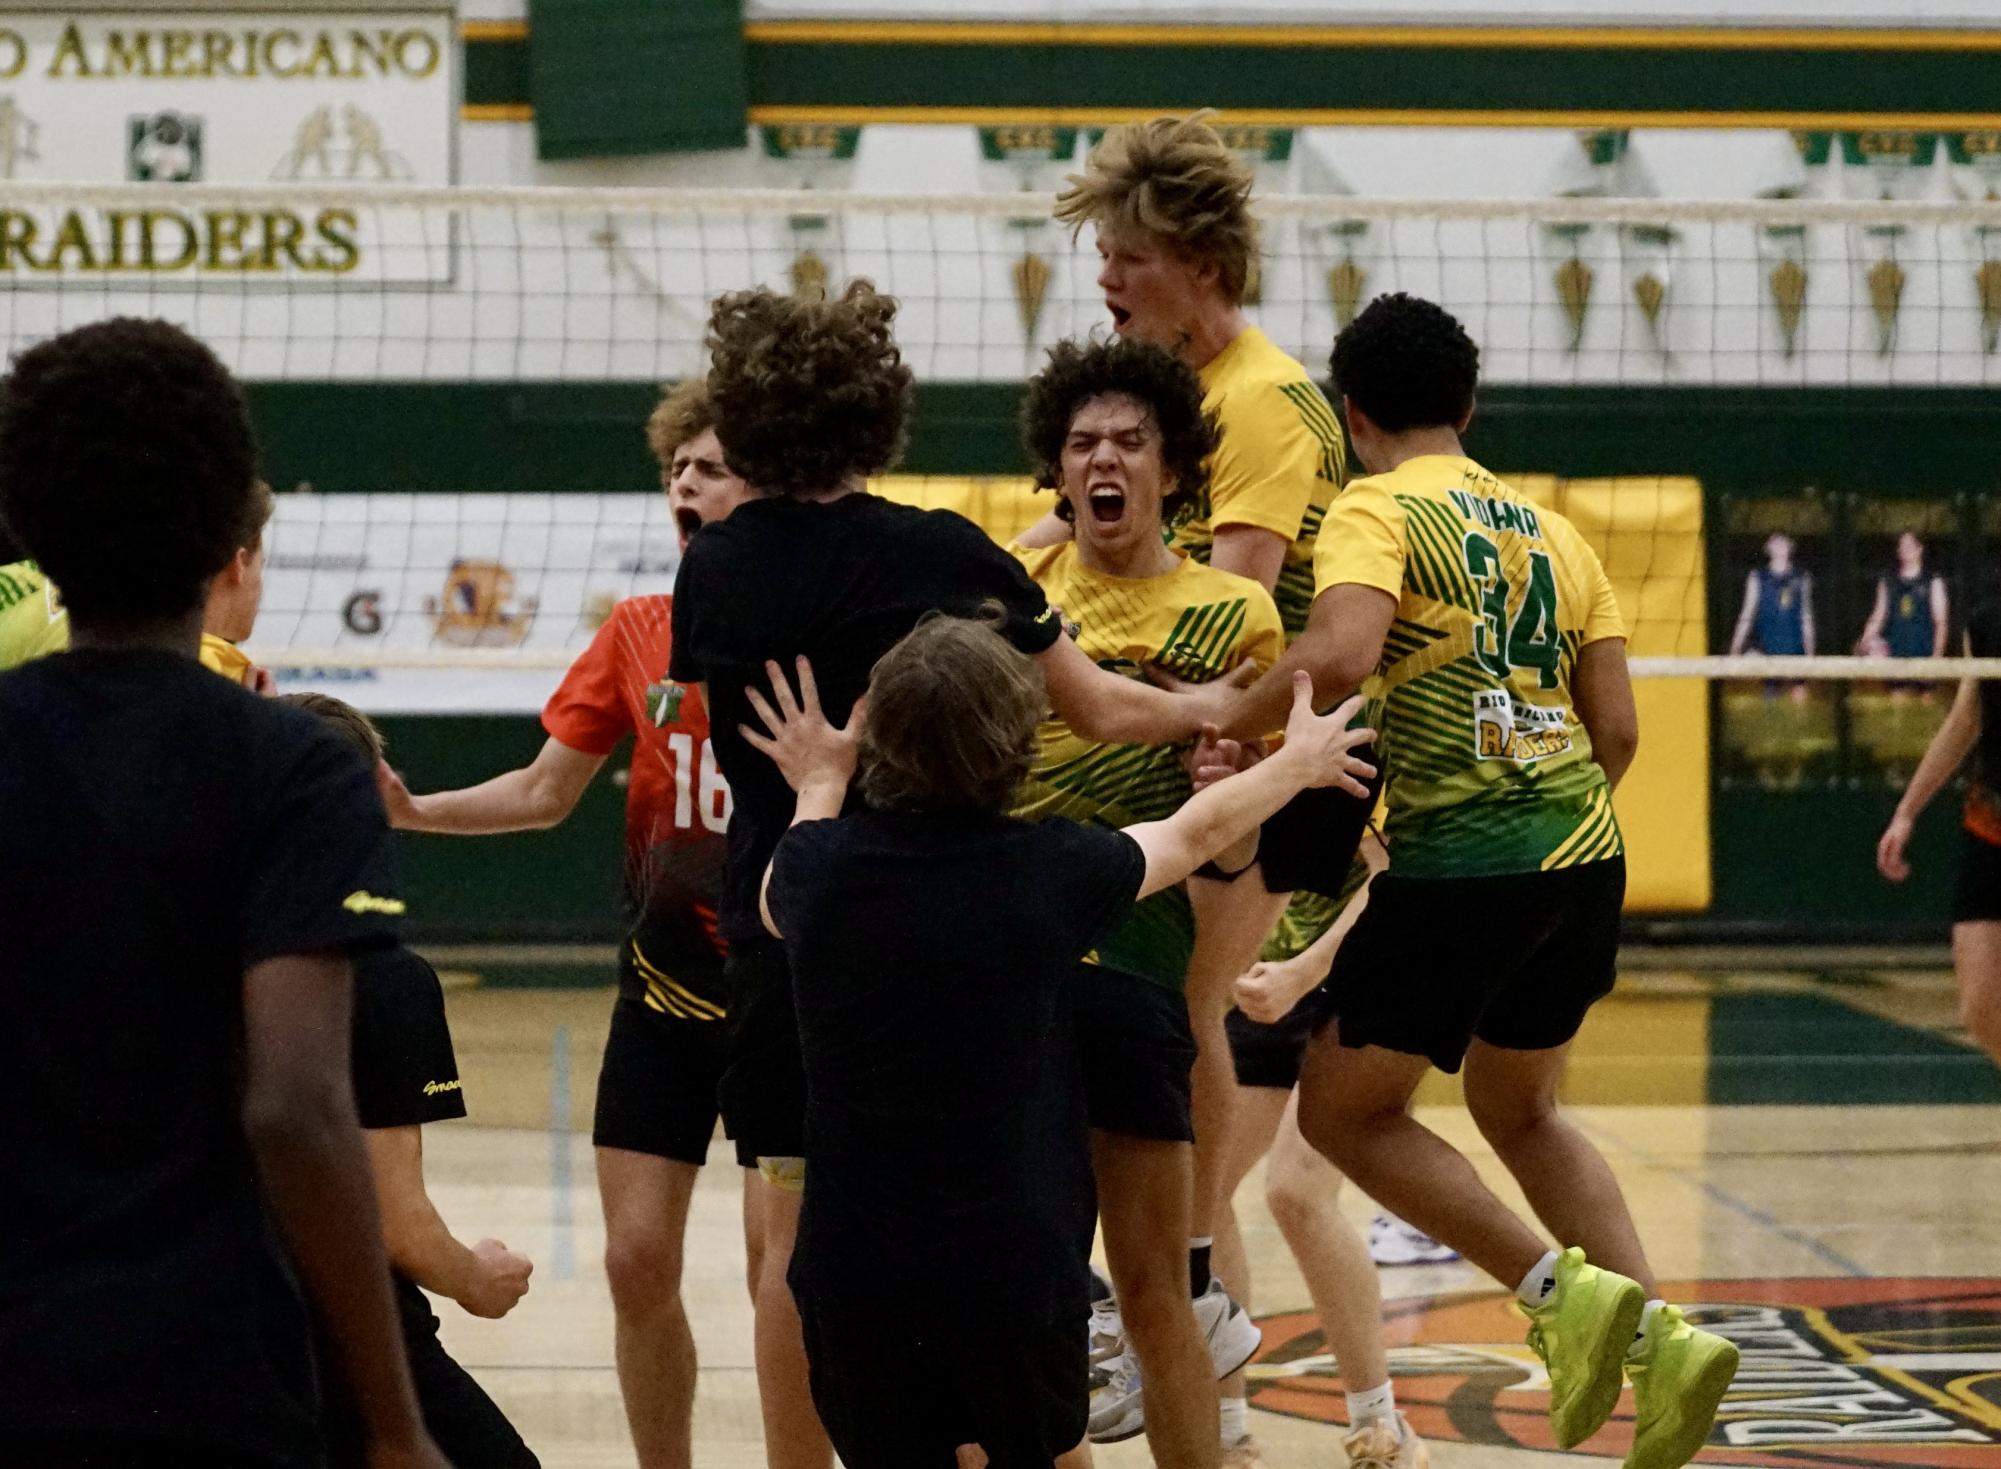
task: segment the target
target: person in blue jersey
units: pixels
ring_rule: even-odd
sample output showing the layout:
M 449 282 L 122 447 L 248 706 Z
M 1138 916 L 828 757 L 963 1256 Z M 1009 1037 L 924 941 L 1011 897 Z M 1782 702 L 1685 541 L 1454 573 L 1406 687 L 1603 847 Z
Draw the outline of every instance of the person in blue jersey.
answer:
M 1874 603 L 1857 645 L 1857 654 L 1903 658 L 1946 656 L 1950 617 L 1950 599 L 1945 579 L 1925 566 L 1926 545 L 1915 532 L 1906 529 L 1897 539 L 1895 569 L 1877 580 Z
M 1794 563 L 1794 540 L 1787 533 L 1774 531 L 1765 542 L 1766 565 L 1747 574 L 1744 598 L 1730 646 L 1730 654 L 1735 657 L 1749 650 L 1769 656 L 1811 656 L 1816 652 L 1811 575 Z

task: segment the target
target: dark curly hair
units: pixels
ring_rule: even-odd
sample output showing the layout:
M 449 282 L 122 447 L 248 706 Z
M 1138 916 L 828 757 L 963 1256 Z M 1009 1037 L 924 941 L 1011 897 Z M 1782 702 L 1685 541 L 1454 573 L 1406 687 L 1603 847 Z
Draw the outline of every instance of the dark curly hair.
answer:
M 241 390 L 213 351 L 187 333 L 164 321 L 119 318 L 71 330 L 21 353 L 0 388 L 0 516 L 58 587 L 75 620 L 147 621 L 184 614 L 202 603 L 208 584 L 241 547 L 257 544 L 268 502 L 258 496 L 257 448 Z
M 761 494 L 802 494 L 833 488 L 854 475 L 874 475 L 894 465 L 902 450 L 913 389 L 913 374 L 903 362 L 892 332 L 898 302 L 857 278 L 838 299 L 781 296 L 766 288 L 725 294 L 713 304 L 706 344 L 712 360 L 707 382 L 716 431 L 730 468 Z
M 1020 436 L 1039 486 L 1061 491 L 1063 446 L 1076 416 L 1092 400 L 1109 395 L 1125 395 L 1144 405 L 1160 431 L 1163 465 L 1174 483 L 1163 496 L 1162 519 L 1169 522 L 1178 508 L 1197 497 L 1208 484 L 1207 461 L 1221 441 L 1216 418 L 1203 410 L 1203 389 L 1195 373 L 1170 351 L 1135 338 L 1121 336 L 1085 344 L 1065 340 L 1049 349 L 1044 369 L 1030 380 L 1020 414 Z M 1068 518 L 1072 508 L 1063 500 L 1058 512 Z
M 1479 351 L 1458 320 L 1433 302 L 1401 292 L 1377 296 L 1336 338 L 1329 363 L 1334 394 L 1347 396 L 1381 429 L 1394 434 L 1416 428 L 1459 425 L 1472 409 L 1478 376 Z

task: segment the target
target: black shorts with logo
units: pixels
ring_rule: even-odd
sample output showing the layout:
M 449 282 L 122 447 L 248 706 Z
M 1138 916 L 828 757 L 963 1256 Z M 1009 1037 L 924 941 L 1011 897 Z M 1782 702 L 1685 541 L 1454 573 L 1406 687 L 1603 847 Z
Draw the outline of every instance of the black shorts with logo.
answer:
M 1318 1026 L 1338 1017 L 1340 1043 L 1350 1047 L 1375 1046 L 1427 1057 L 1444 1072 L 1458 1072 L 1471 1039 L 1514 1050 L 1546 1050 L 1573 1040 L 1589 1008 L 1613 988 L 1626 874 L 1623 856 L 1549 871 L 1452 878 L 1400 878 L 1393 867 L 1375 881 L 1368 906 L 1339 950 L 1329 979 L 1308 997 Z
M 1265 822 L 1261 830 L 1257 858 L 1267 890 L 1273 893 L 1308 891 L 1339 899 L 1346 892 L 1353 861 L 1373 814 L 1381 781 L 1380 770 L 1366 797 L 1357 797 L 1332 787 L 1305 789 Z M 1373 765 L 1377 763 L 1372 747 L 1354 752 Z
M 722 1002 L 724 962 L 704 936 L 698 944 L 657 923 L 642 922 L 621 947 L 619 989 L 599 1078 L 593 1133 L 593 1143 L 699 1165 L 706 1161 L 719 1113 L 718 1089 L 728 1055 L 729 1025 Z
M 1963 833 L 1962 851 L 1953 907 L 1953 922 L 1958 923 L 1989 922 L 2001 921 L 2001 848 L 1970 831 Z

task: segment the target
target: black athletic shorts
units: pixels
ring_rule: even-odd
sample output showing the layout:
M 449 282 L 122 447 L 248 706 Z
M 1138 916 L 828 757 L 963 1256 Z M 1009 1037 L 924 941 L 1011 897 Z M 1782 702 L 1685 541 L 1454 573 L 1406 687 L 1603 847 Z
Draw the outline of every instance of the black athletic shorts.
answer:
M 805 1157 L 804 1126 L 806 1089 L 791 976 L 783 947 L 776 940 L 742 945 L 733 949 L 724 969 L 731 1029 L 725 1065 L 718 1091 L 722 1119 L 741 1160 Z
M 1436 879 L 1400 878 L 1393 867 L 1374 882 L 1369 904 L 1339 950 L 1329 979 L 1308 997 L 1316 1009 L 1316 1026 L 1338 1016 L 1340 1042 L 1347 1047 L 1378 1046 L 1428 1058 L 1444 1072 L 1457 1072 L 1473 1037 L 1509 1050 L 1547 1050 L 1566 1044 L 1575 1036 L 1588 1009 L 1613 988 L 1626 874 L 1623 856 L 1609 860 L 1544 872 Z
M 639 999 L 622 994 L 615 1002 L 597 1090 L 592 1143 L 700 1165 L 706 1161 L 719 1114 L 718 1091 L 728 1052 L 728 1021 L 693 1020 L 656 1011 Z
M 805 1295 L 799 1302 L 812 1398 L 833 1446 L 848 1469 L 952 1469 L 956 1446 L 974 1442 L 985 1449 L 991 1469 L 1049 1469 L 1056 1457 L 1083 1441 L 1088 1415 L 1088 1335 L 1082 1320 L 1037 1327 L 989 1327 L 934 1311 L 901 1320 L 872 1303 L 849 1303 L 849 1310 Z
M 1358 798 L 1333 787 L 1305 789 L 1264 823 L 1259 840 L 1258 861 L 1267 890 L 1273 893 L 1307 891 L 1338 899 L 1343 894 L 1353 860 L 1374 811 L 1381 780 L 1380 770 L 1366 798 Z M 1365 748 L 1354 753 L 1375 765 L 1374 749 Z
M 2001 848 L 1968 831 L 1963 833 L 1961 857 L 1953 908 L 1953 922 L 1958 923 L 1989 922 L 2001 921 Z
M 1314 1006 L 1315 995 L 1309 993 L 1276 1023 L 1256 1022 L 1234 1007 L 1226 1015 L 1225 1026 L 1237 1083 L 1242 1087 L 1290 1091 L 1299 1081 L 1306 1047 L 1322 1018 Z
M 1165 985 L 1104 965 L 1080 964 L 1072 993 L 1088 1118 L 1092 1127 L 1153 1140 L 1192 1143 L 1192 1067 L 1197 1053 L 1183 994 Z
M 30 1469 L 177 1469 L 181 1466 L 198 1466 L 202 1469 L 304 1469 L 304 1461 L 274 1458 L 238 1449 L 120 1433 L 58 1432 L 16 1434 L 0 1431 L 0 1464 Z

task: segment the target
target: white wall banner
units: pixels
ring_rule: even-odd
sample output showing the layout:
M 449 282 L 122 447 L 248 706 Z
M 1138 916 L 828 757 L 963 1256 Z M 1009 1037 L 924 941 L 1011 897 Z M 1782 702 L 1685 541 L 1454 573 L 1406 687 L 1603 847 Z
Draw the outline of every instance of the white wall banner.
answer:
M 621 597 L 671 592 L 679 563 L 678 530 L 660 494 L 431 494 L 279 495 L 267 534 L 265 596 L 248 652 L 277 668 L 283 690 L 323 689 L 374 713 L 535 713 Z M 400 660 L 435 659 L 440 667 L 394 666 Z
M 240 184 L 276 182 L 364 187 L 372 183 L 450 183 L 453 178 L 458 48 L 451 11 L 52 11 L 0 12 L 0 180 Z M 129 277 L 155 285 L 226 279 L 244 282 L 312 279 L 433 283 L 450 277 L 450 223 L 412 211 L 372 211 L 307 203 L 258 208 L 181 207 L 163 186 L 158 208 L 15 208 L 0 200 L 0 280 L 10 286 Z

